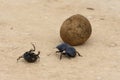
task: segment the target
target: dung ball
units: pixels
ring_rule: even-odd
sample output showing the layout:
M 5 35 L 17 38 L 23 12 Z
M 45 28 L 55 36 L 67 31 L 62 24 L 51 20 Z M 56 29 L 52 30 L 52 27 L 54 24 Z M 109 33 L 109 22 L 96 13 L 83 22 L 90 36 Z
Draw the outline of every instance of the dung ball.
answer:
M 60 36 L 64 42 L 69 44 L 73 46 L 81 45 L 82 44 L 87 41 L 91 34 L 92 30 L 91 25 L 87 18 L 79 14 L 75 14 L 77 15 L 74 15 L 65 20 L 62 25 L 60 31 Z

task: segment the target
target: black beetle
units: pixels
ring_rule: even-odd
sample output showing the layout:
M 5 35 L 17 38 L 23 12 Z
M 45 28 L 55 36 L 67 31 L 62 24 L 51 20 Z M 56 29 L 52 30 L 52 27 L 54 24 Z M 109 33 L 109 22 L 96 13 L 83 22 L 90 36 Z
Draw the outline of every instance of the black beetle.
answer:
M 61 44 L 56 47 L 59 51 L 56 51 L 56 53 L 60 52 L 61 53 L 60 57 L 60 61 L 62 59 L 62 55 L 64 55 L 70 58 L 71 57 L 75 57 L 76 55 L 76 53 L 80 56 L 82 57 L 82 54 L 81 56 L 77 50 L 76 52 L 76 49 L 68 44 L 64 43 Z
M 36 54 L 34 53 L 35 49 L 35 48 L 34 44 L 32 44 L 34 49 L 32 49 L 26 52 L 21 56 L 17 59 L 17 62 L 20 58 L 24 58 L 27 62 L 31 63 L 35 62 L 39 57 L 40 59 L 39 54 L 40 56 L 40 51 L 38 51 L 38 54 Z

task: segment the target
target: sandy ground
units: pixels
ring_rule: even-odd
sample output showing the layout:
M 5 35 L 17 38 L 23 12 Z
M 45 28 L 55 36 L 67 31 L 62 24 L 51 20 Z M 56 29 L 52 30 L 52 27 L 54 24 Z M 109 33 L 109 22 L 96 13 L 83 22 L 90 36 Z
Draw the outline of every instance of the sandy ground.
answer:
M 120 0 L 0 0 L 0 80 L 120 80 Z M 75 46 L 75 47 L 80 53 L 80 54 L 84 56 L 82 58 L 77 56 L 76 58 L 70 59 L 63 57 L 61 61 L 60 62 L 59 57 L 60 56 L 55 53 L 56 49 L 55 50 L 56 45 L 60 44 L 62 41 L 59 35 L 59 33 L 60 27 L 64 20 L 75 14 L 81 14 L 88 18 L 92 26 L 92 34 L 88 41 L 84 44 L 79 46 Z M 36 52 L 40 50 L 41 51 L 40 60 L 38 62 L 30 64 L 21 59 L 18 63 L 16 59 L 26 51 L 27 51 L 32 48 L 31 41 L 35 44 L 37 49 Z M 92 8 L 95 10 L 86 9 L 88 8 Z

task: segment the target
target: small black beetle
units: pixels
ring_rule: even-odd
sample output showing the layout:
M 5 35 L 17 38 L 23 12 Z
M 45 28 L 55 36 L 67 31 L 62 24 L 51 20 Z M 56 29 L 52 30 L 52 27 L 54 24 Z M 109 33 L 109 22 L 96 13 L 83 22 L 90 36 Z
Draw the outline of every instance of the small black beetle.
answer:
M 32 44 L 34 49 L 32 49 L 26 52 L 21 56 L 17 59 L 17 62 L 20 58 L 24 58 L 27 62 L 31 63 L 35 62 L 38 58 L 41 58 L 39 57 L 40 51 L 38 51 L 38 54 L 36 54 L 34 53 L 35 49 L 35 48 L 34 44 Z
M 65 43 L 63 43 L 61 44 L 56 47 L 59 51 L 56 51 L 56 53 L 60 52 L 61 53 L 60 57 L 60 61 L 62 59 L 62 55 L 64 55 L 70 58 L 71 57 L 75 57 L 76 55 L 76 53 L 80 56 L 82 57 L 82 55 L 80 55 L 78 51 L 75 51 L 77 50 L 73 47 Z M 65 51 L 65 52 L 64 53 L 64 51 Z

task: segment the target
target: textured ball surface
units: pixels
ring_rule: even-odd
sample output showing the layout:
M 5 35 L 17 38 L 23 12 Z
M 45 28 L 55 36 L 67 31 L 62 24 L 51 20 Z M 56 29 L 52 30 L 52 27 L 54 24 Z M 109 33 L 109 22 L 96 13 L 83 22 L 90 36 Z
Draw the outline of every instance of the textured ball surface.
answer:
M 90 21 L 89 23 L 88 19 L 83 16 L 79 14 L 78 14 L 71 16 L 71 17 L 64 21 L 61 27 L 60 31 L 60 35 L 62 39 L 64 42 L 74 46 L 82 44 L 90 37 L 92 31 Z

